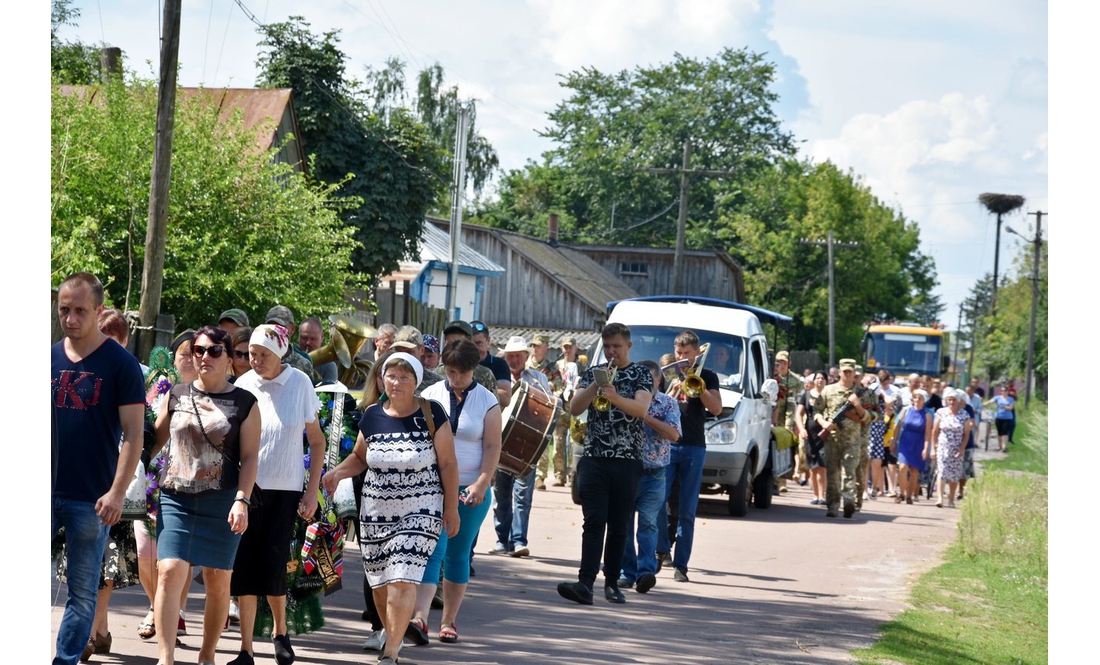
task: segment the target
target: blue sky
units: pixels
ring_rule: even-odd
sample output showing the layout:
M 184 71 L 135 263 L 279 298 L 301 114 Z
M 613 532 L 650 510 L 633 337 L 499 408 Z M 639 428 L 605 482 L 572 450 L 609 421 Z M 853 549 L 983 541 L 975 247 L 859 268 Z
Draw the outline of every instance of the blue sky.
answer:
M 503 168 L 518 168 L 550 146 L 535 131 L 546 126 L 546 113 L 563 97 L 557 76 L 586 65 L 609 71 L 669 61 L 675 52 L 704 59 L 729 46 L 763 52 L 778 66 L 779 113 L 808 156 L 852 170 L 886 203 L 921 225 L 923 250 L 935 258 L 948 327 L 956 327 L 958 305 L 976 279 L 993 268 L 995 222 L 976 201 L 981 192 L 1017 193 L 1028 199 L 1024 210 L 1006 220 L 1018 231 L 1030 236 L 1028 211 L 1048 211 L 1048 104 L 1047 3 L 1039 2 L 868 0 L 717 0 L 686 2 L 667 0 L 408 2 L 352 0 L 241 0 L 260 22 L 281 21 L 294 14 L 306 16 L 315 32 L 340 28 L 350 76 L 361 76 L 366 66 L 380 66 L 388 55 L 405 59 L 410 73 L 438 61 L 464 96 L 478 98 L 478 126 L 499 152 Z M 184 0 L 180 54 L 180 84 L 246 87 L 254 84 L 258 33 L 234 0 Z M 156 73 L 160 3 L 155 0 L 77 0 L 79 26 L 62 32 L 62 38 L 119 46 L 127 53 L 127 66 L 151 77 Z M 1002 235 L 1002 275 L 1022 247 L 1016 236 Z

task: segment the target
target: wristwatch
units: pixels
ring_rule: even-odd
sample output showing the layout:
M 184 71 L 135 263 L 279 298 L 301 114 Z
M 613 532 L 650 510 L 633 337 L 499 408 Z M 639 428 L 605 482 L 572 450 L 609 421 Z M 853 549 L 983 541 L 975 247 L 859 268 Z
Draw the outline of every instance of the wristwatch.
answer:
M 251 502 L 249 498 L 245 497 L 243 494 L 239 494 L 239 495 L 235 497 L 234 502 L 243 502 L 247 506 L 251 506 Z

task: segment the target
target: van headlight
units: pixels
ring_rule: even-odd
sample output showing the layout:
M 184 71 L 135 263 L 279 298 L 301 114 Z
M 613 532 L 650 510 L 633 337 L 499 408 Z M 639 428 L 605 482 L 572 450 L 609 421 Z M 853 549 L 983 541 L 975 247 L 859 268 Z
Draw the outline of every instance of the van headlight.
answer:
M 736 442 L 737 436 L 737 424 L 732 420 L 724 420 L 712 424 L 706 431 L 705 440 L 707 444 L 732 444 Z

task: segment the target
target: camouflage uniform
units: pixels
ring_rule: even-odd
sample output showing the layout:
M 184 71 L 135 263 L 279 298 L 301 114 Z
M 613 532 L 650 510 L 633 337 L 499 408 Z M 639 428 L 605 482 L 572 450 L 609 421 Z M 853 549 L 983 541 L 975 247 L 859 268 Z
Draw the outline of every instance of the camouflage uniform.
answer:
M 873 420 L 881 417 L 878 406 L 878 395 L 873 391 L 864 387 L 860 396 L 861 405 L 868 411 L 868 415 L 860 425 L 860 456 L 857 471 L 858 484 L 855 499 L 856 511 L 861 510 L 863 496 L 868 485 L 870 436 L 870 427 Z
M 793 433 L 798 431 L 795 425 L 795 416 L 798 394 L 802 391 L 804 383 L 802 379 L 792 372 L 788 371 L 786 376 L 774 376 L 780 387 L 780 394 L 784 397 L 777 402 L 775 423 L 783 426 Z M 777 476 L 774 480 L 774 485 L 782 492 L 786 492 L 786 481 L 789 476 Z M 792 466 L 792 475 L 794 470 Z
M 835 516 L 842 501 L 853 506 L 858 487 L 857 474 L 860 452 L 860 423 L 843 416 L 838 423 L 838 427 L 826 440 L 826 450 L 827 484 L 826 501 L 829 516 Z M 853 391 L 839 382 L 827 385 L 822 391 L 821 398 L 822 415 L 826 421 L 831 420 L 847 402 Z
M 482 385 L 496 396 L 497 384 L 495 376 L 490 368 L 479 364 L 475 369 L 473 377 L 476 382 Z
M 538 461 L 536 473 L 536 488 L 545 490 L 545 483 L 548 473 L 549 461 L 551 454 L 553 457 L 554 471 L 559 483 L 564 484 L 565 477 L 564 462 L 564 445 L 559 445 L 559 433 L 563 433 L 562 440 L 568 435 L 568 420 L 560 419 L 553 432 L 554 441 L 553 451 L 548 447 Z M 532 370 L 539 371 L 546 375 L 552 392 L 556 395 L 560 395 L 563 387 L 560 370 L 545 357 L 541 362 L 535 360 L 533 354 L 528 357 L 526 368 Z

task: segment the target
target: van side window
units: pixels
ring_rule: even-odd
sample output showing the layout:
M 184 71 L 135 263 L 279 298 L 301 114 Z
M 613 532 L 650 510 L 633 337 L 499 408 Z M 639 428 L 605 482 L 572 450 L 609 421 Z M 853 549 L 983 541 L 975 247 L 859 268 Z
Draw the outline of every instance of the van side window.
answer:
M 752 356 L 751 383 L 751 395 L 755 397 L 759 396 L 762 385 L 766 378 L 765 373 L 765 368 L 767 367 L 766 356 L 761 339 L 753 339 L 751 343 Z

